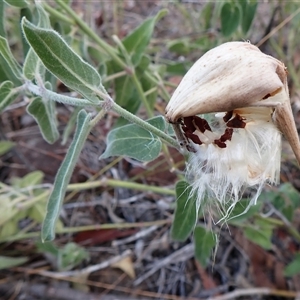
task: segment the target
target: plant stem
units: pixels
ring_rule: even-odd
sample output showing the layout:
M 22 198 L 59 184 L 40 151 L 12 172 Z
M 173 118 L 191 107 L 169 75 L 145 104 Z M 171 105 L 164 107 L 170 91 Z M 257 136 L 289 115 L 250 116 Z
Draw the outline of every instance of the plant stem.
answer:
M 74 20 L 76 24 L 80 27 L 83 32 L 96 41 L 96 42 L 100 47 L 104 49 L 107 54 L 112 57 L 113 60 L 120 66 L 125 69 L 127 68 L 127 65 L 123 62 L 121 58 L 118 57 L 117 52 L 114 48 L 100 38 L 72 9 L 72 8 L 62 0 L 55 0 L 57 4 L 65 10 Z
M 170 97 L 170 95 L 165 87 L 163 80 L 160 79 L 162 78 L 156 79 L 151 73 L 150 75 L 149 71 L 146 71 L 145 74 L 146 78 L 150 81 L 156 85 L 161 92 L 161 95 L 163 99 L 167 102 L 169 101 Z
M 172 221 L 171 219 L 167 219 L 165 220 L 160 220 L 149 222 L 127 223 L 120 223 L 104 224 L 92 225 L 73 227 L 67 227 L 57 230 L 57 233 L 61 234 L 70 233 L 74 233 L 91 230 L 112 229 L 135 228 L 139 228 L 148 227 L 156 225 L 161 226 L 166 224 L 170 224 Z M 8 237 L 0 238 L 0 242 L 10 242 L 25 239 L 37 238 L 40 237 L 41 232 L 31 232 L 27 233 L 23 233 Z
M 153 117 L 153 112 L 150 107 L 141 85 L 135 73 L 134 67 L 128 65 L 118 56 L 115 48 L 114 48 L 104 41 L 93 31 L 91 29 L 63 0 L 55 0 L 57 4 L 63 8 L 74 20 L 78 26 L 82 29 L 82 31 L 95 41 L 114 61 L 121 67 L 126 71 L 128 70 L 132 70 L 132 72 L 128 72 L 128 75 L 131 76 L 134 85 L 140 97 L 142 102 L 145 107 L 148 117 Z
M 292 64 L 292 60 L 288 59 L 287 62 L 287 66 L 289 75 L 292 79 L 292 81 L 296 87 L 297 90 L 299 90 L 300 88 L 299 76 L 298 75 L 295 67 L 293 63 Z M 275 40 L 271 38 L 269 41 L 271 45 L 275 50 L 279 56 L 280 60 L 284 61 L 286 58 L 285 54 L 282 49 Z
M 131 122 L 147 130 L 156 135 L 169 144 L 179 150 L 180 150 L 180 148 L 177 141 L 169 135 L 160 130 L 154 126 L 134 115 L 128 111 L 127 111 L 114 102 L 112 102 L 111 105 L 111 109 L 118 113 L 118 114 L 126 119 Z
M 134 66 L 131 62 L 131 59 L 129 54 L 124 46 L 117 36 L 113 36 L 113 39 L 119 48 L 125 60 L 127 65 L 128 73 L 130 76 L 132 81 L 136 88 L 142 102 L 146 110 L 147 114 L 149 118 L 153 117 L 153 112 L 150 107 L 142 87 L 136 75 Z
M 128 75 L 128 72 L 124 71 L 119 71 L 121 72 L 115 73 L 113 74 L 108 76 L 103 79 L 103 82 L 108 82 L 124 76 Z
M 90 125 L 91 129 L 105 116 L 106 112 L 105 110 L 101 109 L 96 116 L 97 117 L 95 117 L 90 121 Z
M 71 19 L 66 16 L 53 8 L 50 6 L 45 2 L 44 1 L 43 6 L 47 12 L 56 18 L 69 24 L 74 25 L 75 25 L 75 22 Z
M 179 150 L 180 149 L 177 141 L 162 131 L 158 129 L 152 125 L 129 112 L 124 109 L 117 104 L 109 97 L 109 100 L 112 106 L 111 108 L 120 115 L 129 121 L 136 124 L 158 136 L 165 141 L 171 145 Z M 39 87 L 28 81 L 25 85 L 29 91 L 36 95 L 55 101 L 62 103 L 78 106 L 98 106 L 101 104 L 94 104 L 87 100 L 60 95 L 54 92 L 50 91 L 46 89 L 42 89 Z M 91 122 L 93 127 L 103 116 L 105 112 L 103 111 L 95 118 Z M 102 91 L 101 94 L 102 97 Z
M 133 182 L 119 180 L 111 179 L 101 179 L 103 180 L 92 181 L 94 182 L 89 182 L 74 184 L 69 184 L 67 190 L 68 191 L 72 191 L 90 189 L 98 187 L 103 187 L 107 186 L 112 187 L 117 187 L 131 189 L 142 191 L 152 192 L 167 195 L 175 196 L 175 192 L 174 190 L 156 186 L 152 186 Z
M 150 107 L 140 82 L 137 77 L 135 72 L 134 71 L 131 77 L 133 82 L 133 83 L 135 86 L 142 102 L 146 110 L 148 117 L 150 118 L 154 116 L 153 111 Z
M 66 96 L 64 95 L 58 94 L 43 87 L 40 87 L 36 85 L 29 81 L 27 81 L 24 86 L 24 88 L 26 88 L 32 93 L 37 96 L 38 96 L 54 101 L 61 103 L 82 107 L 91 106 L 98 106 L 99 108 L 99 103 L 92 103 L 92 102 L 82 98 L 78 98 Z M 103 95 L 103 91 L 101 95 L 102 97 Z
M 255 218 L 265 220 L 263 221 L 268 221 L 270 224 L 278 226 L 285 227 L 292 236 L 299 242 L 300 242 L 300 233 L 294 228 L 292 226 L 288 221 L 288 223 L 281 220 L 269 217 L 268 218 L 264 217 L 259 214 L 255 214 Z

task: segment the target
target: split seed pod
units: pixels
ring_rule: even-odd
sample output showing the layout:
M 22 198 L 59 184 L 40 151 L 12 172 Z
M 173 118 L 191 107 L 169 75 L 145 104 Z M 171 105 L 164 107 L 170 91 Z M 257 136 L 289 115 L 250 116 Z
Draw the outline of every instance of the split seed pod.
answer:
M 181 145 L 185 146 L 188 151 L 192 152 L 188 169 L 194 192 L 198 195 L 198 207 L 206 196 L 216 200 L 222 205 L 225 218 L 239 199 L 246 188 L 255 186 L 256 192 L 249 203 L 254 205 L 265 183 L 277 184 L 279 180 L 281 149 L 281 133 L 283 133 L 290 144 L 300 164 L 300 144 L 291 109 L 287 81 L 287 72 L 283 63 L 269 55 L 264 54 L 255 46 L 247 42 L 228 42 L 209 51 L 200 58 L 190 69 L 179 84 L 166 108 L 166 119 L 174 125 L 175 132 Z M 204 119 L 203 114 L 208 114 Z

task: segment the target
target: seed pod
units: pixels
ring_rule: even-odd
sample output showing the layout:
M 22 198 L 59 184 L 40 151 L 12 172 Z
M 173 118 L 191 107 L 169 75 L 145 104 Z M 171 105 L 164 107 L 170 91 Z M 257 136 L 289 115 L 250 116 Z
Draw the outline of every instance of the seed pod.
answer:
M 247 42 L 228 42 L 217 47 L 209 51 L 205 54 L 195 63 L 184 77 L 174 93 L 169 103 L 166 108 L 166 119 L 171 123 L 176 124 L 181 118 L 215 112 L 227 112 L 242 108 L 251 107 L 271 107 L 275 109 L 274 120 L 280 130 L 285 136 L 289 142 L 294 152 L 299 164 L 300 164 L 300 147 L 299 140 L 290 105 L 289 93 L 287 83 L 287 72 L 283 63 L 269 55 L 264 54 L 255 46 Z
M 261 52 L 257 47 L 246 42 L 229 42 L 212 49 L 202 56 L 190 69 L 179 84 L 166 108 L 166 119 L 174 125 L 175 132 L 181 145 L 191 152 L 187 171 L 192 187 L 192 191 L 197 194 L 197 208 L 201 205 L 205 198 L 219 203 L 219 209 L 226 219 L 236 203 L 242 196 L 246 188 L 255 188 L 256 192 L 251 197 L 249 206 L 255 204 L 265 183 L 274 184 L 279 182 L 281 150 L 281 132 L 286 136 L 300 164 L 300 144 L 291 108 L 287 80 L 287 72 L 283 63 L 276 59 Z

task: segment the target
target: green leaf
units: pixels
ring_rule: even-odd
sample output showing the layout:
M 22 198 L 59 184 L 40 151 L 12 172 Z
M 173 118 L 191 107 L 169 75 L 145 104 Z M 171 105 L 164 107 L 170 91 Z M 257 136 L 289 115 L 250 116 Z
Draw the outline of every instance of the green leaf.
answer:
M 4 241 L 12 236 L 16 235 L 20 230 L 18 225 L 19 219 L 20 218 L 16 218 L 16 217 L 18 213 L 16 211 L 12 212 L 10 210 L 8 215 L 6 211 L 4 218 L 1 218 L 0 223 L 1 223 L 0 232 L 0 237 L 2 241 Z
M 130 124 L 122 127 L 117 128 L 109 132 L 107 139 L 107 147 L 104 153 L 100 157 L 100 159 L 107 158 L 111 156 L 120 156 L 122 155 L 134 158 L 140 161 L 150 161 L 155 159 L 159 154 L 161 150 L 162 144 L 159 138 L 155 136 L 150 132 L 134 124 Z M 161 130 L 165 130 L 165 124 L 164 117 L 158 116 L 147 121 L 151 124 Z
M 0 82 L 7 81 L 5 80 L 9 80 L 12 82 L 17 86 L 21 85 L 22 83 L 14 74 L 8 63 L 6 61 L 2 56 L 0 53 Z
M 81 108 L 80 107 L 76 107 L 78 108 L 75 108 L 71 115 L 67 124 L 64 129 L 62 137 L 62 141 L 61 144 L 64 145 L 67 143 L 68 139 L 73 131 L 76 125 L 76 122 L 77 116 Z
M 36 241 L 36 245 L 38 252 L 43 253 L 48 253 L 52 255 L 57 258 L 59 254 L 59 250 L 53 242 L 45 242 L 43 243 L 38 241 L 37 243 Z
M 300 195 L 298 191 L 289 183 L 285 183 L 281 185 L 277 191 L 270 191 L 262 193 L 260 197 L 260 200 L 264 201 L 268 201 L 272 202 L 272 203 L 276 209 L 280 211 L 289 221 L 292 221 L 293 217 L 294 217 L 295 209 L 299 207 L 300 203 Z
M 0 219 L 0 224 L 1 236 L 8 236 L 8 234 L 14 234 L 17 227 L 15 223 L 16 222 L 9 222 L 18 212 L 18 208 L 17 210 L 16 205 L 12 205 L 12 200 L 10 196 L 9 198 L 9 194 L 5 194 L 3 193 L 0 197 L 1 204 Z M 6 230 L 4 230 L 4 226 L 6 226 Z
M 36 14 L 32 12 L 30 8 L 28 7 L 24 8 L 23 7 L 20 11 L 20 19 L 23 19 L 21 18 L 26 17 L 26 19 L 30 20 L 30 21 L 34 18 Z M 28 52 L 30 48 L 30 46 L 27 42 L 23 34 L 21 34 L 23 55 L 24 59 L 26 57 Z M 24 65 L 23 63 L 23 67 L 24 69 Z
M 195 196 L 191 196 L 191 186 L 187 182 L 183 181 L 179 181 L 176 185 L 176 207 L 175 211 L 174 218 L 171 230 L 171 235 L 172 239 L 180 241 L 185 241 L 189 236 L 195 227 L 197 220 L 198 216 L 197 209 L 196 200 Z
M 59 133 L 58 131 L 56 122 L 55 101 L 45 100 L 39 97 L 35 97 L 27 107 L 27 111 L 36 121 L 38 125 L 43 137 L 49 144 L 52 144 L 59 139 Z
M 131 76 L 123 76 L 115 79 L 115 96 L 116 94 L 115 100 L 118 104 L 128 111 L 134 114 L 137 112 L 140 106 L 141 102 L 139 95 L 132 80 Z M 140 60 L 139 64 L 136 68 L 136 74 L 139 79 L 144 91 L 147 91 L 151 87 L 148 85 L 152 85 L 148 78 L 144 78 L 144 73 L 150 63 L 150 58 L 145 55 L 143 55 Z M 114 127 L 119 127 L 128 124 L 128 121 L 123 118 L 119 118 L 116 123 Z M 121 71 L 118 65 L 112 63 L 110 67 L 113 69 L 114 73 Z M 153 102 L 154 93 L 147 97 L 148 102 L 153 106 L 154 100 Z
M 14 146 L 16 144 L 10 141 L 0 141 L 0 156 L 6 153 L 11 150 Z
M 191 50 L 190 46 L 190 41 L 186 38 L 182 38 L 180 39 L 174 40 L 169 43 L 167 47 L 168 47 L 169 51 L 173 52 L 179 55 L 187 55 Z
M 285 183 L 280 186 L 279 191 L 281 195 L 284 199 L 286 201 L 286 205 L 288 204 L 292 206 L 292 208 L 296 209 L 297 208 L 300 206 L 300 194 L 298 190 L 290 183 Z
M 151 82 L 146 76 L 142 76 L 141 74 L 140 80 L 142 87 L 145 92 L 152 91 L 146 97 L 147 101 L 149 105 L 150 109 L 154 111 L 154 107 L 156 102 L 157 102 L 157 97 L 158 91 L 157 86 L 156 84 Z M 153 90 L 154 87 L 154 92 Z
M 29 80 L 33 80 L 35 78 L 36 74 L 36 70 L 39 63 L 39 58 L 33 50 L 31 47 L 28 51 L 24 62 L 23 71 L 24 76 Z
M 4 1 L 1 0 L 0 3 L 0 36 L 5 37 L 6 37 L 6 33 L 4 23 L 4 19 L 5 21 L 4 16 L 5 8 Z
M 200 18 L 199 18 L 202 25 L 201 27 L 203 27 L 207 30 L 211 28 L 211 23 L 213 15 L 214 4 L 213 2 L 209 2 L 205 4 L 205 5 L 201 11 Z
M 16 89 L 13 89 L 13 83 L 9 81 L 4 81 L 0 86 L 0 112 L 1 112 L 9 105 L 14 101 L 19 93 Z
M 10 73 L 14 75 L 13 76 L 12 81 L 16 83 L 20 83 L 20 79 L 22 78 L 22 74 L 21 67 L 15 59 L 10 50 L 10 47 L 7 40 L 4 37 L 0 36 L 0 57 L 2 58 L 0 61 L 1 65 L 3 68 L 5 72 L 8 67 L 10 71 Z M 1 64 L 6 64 L 4 65 Z
M 271 238 L 272 234 L 272 227 L 265 226 L 263 227 L 254 227 L 253 225 L 249 225 L 244 228 L 244 233 L 247 238 L 251 241 L 260 246 L 263 248 L 268 250 L 272 248 Z
M 39 59 L 39 58 L 32 48 L 31 47 L 27 53 L 23 67 L 23 73 L 26 78 L 30 80 L 33 80 L 37 74 L 44 76 L 45 70 L 43 66 L 43 69 Z M 41 5 L 37 4 L 36 3 L 35 9 L 37 10 L 39 18 L 38 25 L 39 27 L 44 28 L 50 28 L 50 21 L 48 15 Z
M 0 256 L 0 270 L 5 269 L 7 269 L 21 265 L 27 262 L 28 260 L 28 258 L 26 257 L 14 257 Z
M 5 0 L 6 3 L 12 6 L 20 8 L 23 8 L 28 6 L 27 1 L 23 0 Z
M 27 217 L 40 224 L 42 223 L 45 215 L 45 209 L 47 201 L 48 196 L 46 194 L 42 199 L 38 199 L 40 200 L 30 207 L 26 213 Z
M 66 191 L 67 187 L 79 156 L 88 135 L 91 129 L 89 124 L 91 117 L 83 110 L 81 110 L 78 115 L 77 121 L 77 125 L 74 137 L 66 156 L 64 160 L 57 173 L 54 184 L 53 190 L 48 201 L 46 215 L 43 223 L 41 236 L 43 241 L 49 241 L 54 239 L 55 235 L 55 226 Z
M 288 264 L 284 270 L 284 275 L 290 277 L 294 276 L 295 275 L 300 274 L 300 253 L 297 253 L 294 260 L 289 264 Z
M 254 19 L 258 3 L 255 1 L 254 3 L 253 1 L 247 2 L 250 0 L 241 0 L 237 3 L 239 3 L 242 9 L 242 17 L 241 24 L 243 33 L 246 34 L 249 30 L 251 26 L 253 19 Z
M 87 250 L 86 250 L 82 247 L 74 243 L 69 243 L 64 246 L 64 248 L 59 250 L 58 257 L 58 269 L 61 270 L 69 270 L 73 268 L 81 263 L 85 260 L 89 258 L 89 254 Z
M 248 210 L 249 200 L 247 199 L 243 199 L 239 201 L 238 201 L 235 206 L 231 213 L 229 218 L 228 223 L 236 225 L 238 225 L 242 223 L 246 220 L 254 216 L 260 209 L 263 203 L 259 202 L 255 205 L 250 206 Z
M 200 262 L 201 266 L 206 267 L 207 264 L 213 250 L 216 244 L 216 238 L 215 234 L 211 231 L 207 231 L 204 227 L 200 226 L 197 226 L 194 231 L 195 256 L 196 259 Z
M 133 113 L 135 113 L 135 111 L 129 110 L 129 106 L 132 106 L 133 102 L 137 102 L 133 100 L 136 99 L 138 103 L 137 107 L 138 107 L 140 103 L 140 99 L 135 97 L 133 99 L 134 91 L 135 93 L 135 88 L 130 77 L 131 76 L 122 76 L 124 77 L 117 78 L 115 81 L 115 93 L 116 95 L 115 100 L 119 105 Z
M 136 66 L 139 64 L 140 60 L 150 41 L 154 28 L 156 22 L 160 19 L 167 14 L 167 10 L 162 10 L 154 17 L 150 18 L 146 20 L 138 27 L 131 33 L 126 37 L 122 41 L 124 46 L 128 52 L 131 57 L 132 63 Z
M 99 102 L 99 99 L 95 93 L 101 94 L 103 97 L 107 94 L 101 83 L 100 77 L 97 71 L 90 65 L 81 59 L 54 30 L 43 29 L 35 26 L 24 18 L 22 20 L 22 25 L 25 36 L 27 40 L 48 70 L 61 80 L 67 86 L 83 95 L 88 100 L 95 103 Z
M 186 61 L 182 62 L 173 62 L 169 61 L 166 67 L 166 71 L 168 74 L 175 75 L 183 75 L 188 71 L 189 67 L 190 67 Z
M 41 184 L 44 177 L 44 176 L 43 172 L 39 171 L 35 171 L 31 172 L 25 176 L 20 180 L 18 182 L 18 188 L 25 188 L 27 187 L 36 185 Z
M 234 33 L 238 27 L 240 20 L 240 12 L 238 6 L 237 7 L 234 3 L 230 3 L 226 2 L 222 7 L 221 12 L 221 30 L 224 36 L 227 37 Z
M 37 8 L 39 18 L 38 25 L 38 27 L 48 29 L 46 28 L 50 29 L 51 27 L 49 16 L 48 14 L 43 7 L 43 6 L 37 3 L 35 5 L 36 10 Z

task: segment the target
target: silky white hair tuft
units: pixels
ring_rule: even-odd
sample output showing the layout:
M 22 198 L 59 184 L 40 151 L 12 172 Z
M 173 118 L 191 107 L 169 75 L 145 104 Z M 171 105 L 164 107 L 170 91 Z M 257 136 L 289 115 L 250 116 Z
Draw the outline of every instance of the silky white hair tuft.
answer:
M 288 73 L 284 64 L 275 58 L 260 51 L 256 46 L 246 42 L 228 42 L 214 48 L 205 53 L 191 68 L 183 78 L 166 107 L 165 114 L 167 121 L 173 124 L 174 131 L 181 146 L 186 148 L 190 153 L 187 169 L 187 175 L 192 187 L 192 193 L 196 195 L 197 212 L 201 205 L 215 206 L 220 212 L 223 220 L 228 220 L 233 209 L 248 187 L 253 190 L 253 194 L 248 194 L 250 201 L 245 213 L 250 206 L 256 204 L 264 184 L 279 184 L 281 149 L 281 135 L 285 136 L 291 147 L 300 165 L 300 142 L 291 107 L 289 93 L 287 77 Z
M 239 114 L 243 119 L 246 124 L 245 128 L 238 128 L 234 129 L 231 140 L 226 141 L 226 148 L 221 148 L 213 143 L 204 143 L 201 145 L 195 145 L 197 153 L 191 153 L 187 169 L 187 174 L 192 186 L 192 193 L 196 194 L 198 210 L 206 197 L 209 203 L 213 203 L 218 204 L 218 207 L 223 215 L 222 219 L 226 219 L 247 188 L 255 188 L 255 192 L 249 202 L 249 207 L 256 203 L 258 197 L 265 183 L 273 184 L 277 184 L 279 181 L 281 150 L 281 134 L 272 121 L 271 108 L 248 108 L 239 110 Z M 212 132 L 223 132 L 226 124 L 216 116 L 217 126 L 212 126 Z

